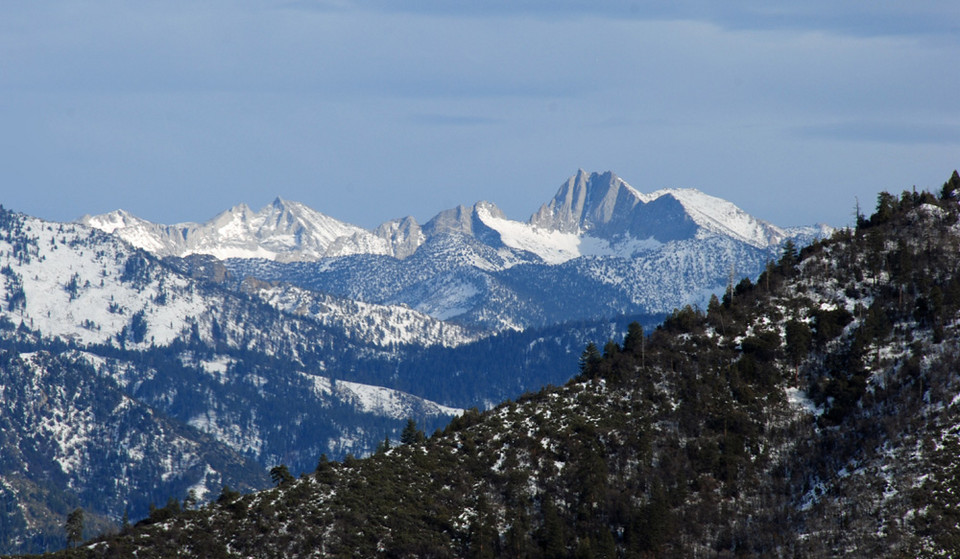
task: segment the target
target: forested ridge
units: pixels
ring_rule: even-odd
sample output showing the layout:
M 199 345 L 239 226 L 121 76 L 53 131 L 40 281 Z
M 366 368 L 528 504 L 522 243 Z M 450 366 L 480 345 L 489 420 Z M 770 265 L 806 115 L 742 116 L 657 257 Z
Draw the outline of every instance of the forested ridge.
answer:
M 140 523 L 59 554 L 68 557 L 656 557 L 948 557 L 960 555 L 957 521 L 960 517 L 960 380 L 956 373 L 960 360 L 960 176 L 955 172 L 939 192 L 880 193 L 872 216 L 857 215 L 857 225 L 800 250 L 787 242 L 779 259 L 756 279 L 743 279 L 703 309 L 679 308 L 651 333 L 634 323 L 622 340 L 584 350 L 578 377 L 561 387 L 548 387 L 484 412 L 471 410 L 428 438 L 411 425 L 399 446 L 387 440 L 371 458 L 330 462 L 321 456 L 314 473 L 295 478 L 276 468 L 276 488 L 243 496 L 226 488 L 216 501 L 204 506 L 172 500 Z

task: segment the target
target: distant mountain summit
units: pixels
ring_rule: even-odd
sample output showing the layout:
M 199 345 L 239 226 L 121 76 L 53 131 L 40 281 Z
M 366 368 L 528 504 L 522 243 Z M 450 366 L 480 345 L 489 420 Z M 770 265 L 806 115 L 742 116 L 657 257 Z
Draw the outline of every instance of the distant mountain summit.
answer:
M 555 197 L 530 218 L 530 225 L 545 229 L 609 239 L 628 235 L 637 239 L 651 238 L 663 243 L 671 241 L 694 238 L 698 235 L 716 234 L 734 238 L 761 249 L 778 244 L 791 235 L 788 231 L 753 217 L 726 200 L 707 195 L 695 189 L 666 189 L 644 194 L 638 191 L 612 172 L 600 173 L 588 173 L 581 169 L 562 186 Z
M 162 256 L 187 256 L 193 254 L 208 254 L 220 258 L 263 258 L 281 261 L 316 260 L 328 254 L 333 246 L 345 253 L 345 246 L 357 246 L 372 245 L 363 250 L 378 253 L 387 252 L 386 241 L 361 228 L 335 219 L 312 209 L 303 204 L 277 198 L 273 203 L 255 212 L 244 203 L 223 212 L 203 224 L 185 223 L 170 225 L 155 224 L 136 217 L 122 210 L 96 216 L 83 216 L 80 223 L 117 235 L 135 246 Z M 336 242 L 341 239 L 351 239 L 352 243 Z
M 611 172 L 601 173 L 588 173 L 581 169 L 562 185 L 554 198 L 531 217 L 530 223 L 535 226 L 567 233 L 581 233 L 589 231 L 598 231 L 611 224 L 622 222 L 643 198 L 642 194 Z

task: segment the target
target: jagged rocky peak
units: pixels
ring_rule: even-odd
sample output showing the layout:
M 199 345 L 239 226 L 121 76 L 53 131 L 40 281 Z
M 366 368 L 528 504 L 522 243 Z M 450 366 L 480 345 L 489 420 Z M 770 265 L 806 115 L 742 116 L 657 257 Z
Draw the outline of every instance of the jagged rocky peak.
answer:
M 255 214 L 245 203 L 241 203 L 233 207 L 218 214 L 206 223 L 215 227 L 222 228 L 228 226 L 233 223 L 237 223 L 246 224 L 253 220 Z M 185 230 L 196 229 L 189 226 L 195 224 L 183 224 Z
M 446 232 L 456 232 L 474 236 L 489 229 L 480 219 L 479 211 L 496 218 L 506 219 L 505 215 L 495 204 L 485 201 L 480 201 L 469 207 L 462 205 L 439 213 L 426 224 L 424 228 L 428 235 Z
M 588 173 L 581 169 L 561 186 L 555 197 L 530 218 L 530 224 L 539 228 L 602 238 L 612 238 L 626 235 L 636 239 L 654 239 L 661 242 L 686 239 L 707 235 L 719 235 L 733 238 L 760 248 L 778 244 L 790 235 L 784 230 L 751 216 L 730 202 L 703 193 L 695 189 L 662 189 L 648 194 L 638 191 L 612 172 Z
M 251 216 L 251 227 L 262 236 L 280 232 L 303 236 L 303 240 L 310 239 L 319 247 L 325 247 L 338 236 L 349 235 L 362 231 L 360 227 L 345 223 L 312 209 L 301 203 L 289 201 L 277 197 L 272 203 Z
M 378 237 L 385 239 L 392 249 L 393 256 L 399 259 L 403 259 L 413 254 L 426 239 L 419 224 L 411 215 L 405 218 L 389 221 L 378 226 L 374 233 Z
M 272 225 L 278 227 L 300 227 L 305 229 L 310 223 L 324 222 L 333 219 L 301 203 L 289 201 L 278 197 L 269 205 L 259 212 L 264 216 L 264 225 Z
M 641 194 L 612 172 L 598 173 L 588 173 L 581 168 L 577 173 L 565 182 L 551 201 L 541 207 L 530 219 L 530 223 L 537 227 L 569 233 L 582 233 L 610 223 L 620 217 L 626 216 L 641 200 Z

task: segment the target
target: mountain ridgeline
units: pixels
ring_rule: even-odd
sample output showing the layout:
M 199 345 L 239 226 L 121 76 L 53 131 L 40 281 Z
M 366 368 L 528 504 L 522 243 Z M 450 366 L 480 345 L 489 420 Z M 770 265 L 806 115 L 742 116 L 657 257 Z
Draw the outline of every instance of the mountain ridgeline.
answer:
M 395 220 L 369 231 L 339 221 L 300 204 L 279 199 L 256 213 L 245 206 L 234 207 L 204 224 L 156 225 L 122 212 L 82 218 L 83 223 L 118 236 L 160 257 L 184 257 L 203 254 L 221 259 L 237 283 L 251 276 L 266 282 L 285 283 L 345 299 L 387 306 L 403 306 L 479 334 L 586 320 L 606 320 L 613 316 L 666 313 L 691 302 L 705 305 L 711 293 L 722 291 L 732 270 L 740 277 L 755 277 L 788 239 L 801 246 L 832 231 L 828 226 L 783 229 L 750 216 L 732 204 L 693 189 L 666 189 L 645 195 L 612 173 L 588 173 L 581 170 L 561 186 L 554 197 L 524 222 L 510 220 L 490 201 L 442 211 L 422 226 L 412 217 Z
M 331 463 L 321 458 L 312 474 L 299 477 L 276 475 L 274 489 L 243 495 L 227 492 L 205 507 L 173 502 L 137 525 L 62 554 L 73 557 L 531 557 L 956 557 L 960 552 L 956 529 L 960 488 L 957 454 L 960 449 L 960 290 L 960 177 L 955 173 L 939 192 L 880 193 L 875 214 L 857 217 L 857 225 L 800 249 L 789 242 L 756 280 L 744 279 L 700 309 L 685 305 L 651 331 L 633 323 L 622 341 L 587 346 L 580 358 L 578 376 L 563 386 L 545 388 L 483 412 L 469 410 L 429 438 L 405 432 L 402 446 L 382 445 L 372 457 Z

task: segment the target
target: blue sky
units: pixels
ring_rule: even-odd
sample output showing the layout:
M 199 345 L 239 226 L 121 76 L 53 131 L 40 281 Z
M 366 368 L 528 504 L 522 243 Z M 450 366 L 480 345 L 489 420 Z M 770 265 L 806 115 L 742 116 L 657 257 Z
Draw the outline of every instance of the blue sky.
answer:
M 642 2 L 592 1 L 352 1 L 60 2 L 0 2 L 0 204 L 55 221 L 122 208 L 156 222 L 202 221 L 242 201 L 257 209 L 279 196 L 304 203 L 331 216 L 366 227 L 409 214 L 423 222 L 443 209 L 484 199 L 499 205 L 512 219 L 527 219 L 575 170 L 614 171 L 641 191 L 688 186 L 728 199 L 754 215 L 781 225 L 851 222 L 856 201 L 871 210 L 878 191 L 939 187 L 960 164 L 960 3 L 950 1 L 750 2 L 681 1 L 658 7 Z

